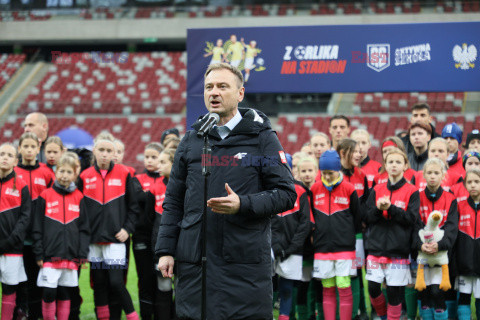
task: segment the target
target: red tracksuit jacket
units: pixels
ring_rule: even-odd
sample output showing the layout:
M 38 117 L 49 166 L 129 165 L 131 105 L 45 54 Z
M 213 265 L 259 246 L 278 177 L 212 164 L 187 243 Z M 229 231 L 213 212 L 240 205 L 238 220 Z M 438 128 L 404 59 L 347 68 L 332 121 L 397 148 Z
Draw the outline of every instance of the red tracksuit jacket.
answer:
M 31 216 L 31 200 L 28 188 L 25 182 L 17 176 L 15 177 L 16 173 L 12 172 L 4 178 L 0 178 L 0 255 L 7 254 L 22 254 L 27 228 L 30 222 Z

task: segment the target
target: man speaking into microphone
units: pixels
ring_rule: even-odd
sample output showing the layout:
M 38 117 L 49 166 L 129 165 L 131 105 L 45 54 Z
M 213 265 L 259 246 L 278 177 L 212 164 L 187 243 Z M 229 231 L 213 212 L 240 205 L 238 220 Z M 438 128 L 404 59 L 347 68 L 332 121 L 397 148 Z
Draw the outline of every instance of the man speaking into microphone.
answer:
M 267 117 L 258 110 L 238 108 L 238 103 L 244 99 L 243 75 L 238 69 L 227 63 L 209 65 L 204 78 L 204 99 L 208 112 L 219 114 L 219 121 L 208 133 L 212 151 L 209 161 L 212 167 L 208 182 L 206 237 L 207 241 L 206 318 L 210 320 L 237 319 L 272 319 L 271 243 L 270 228 L 270 218 L 274 215 L 292 208 L 296 200 L 296 194 L 292 176 L 282 147 Z M 156 244 L 156 256 L 160 257 L 158 267 L 164 277 L 172 277 L 175 269 L 176 283 L 176 312 L 179 319 L 201 319 L 201 276 L 203 194 L 202 157 L 203 139 L 198 134 L 205 121 L 213 121 L 208 114 L 197 121 L 183 138 L 176 152 L 163 206 L 163 214 Z

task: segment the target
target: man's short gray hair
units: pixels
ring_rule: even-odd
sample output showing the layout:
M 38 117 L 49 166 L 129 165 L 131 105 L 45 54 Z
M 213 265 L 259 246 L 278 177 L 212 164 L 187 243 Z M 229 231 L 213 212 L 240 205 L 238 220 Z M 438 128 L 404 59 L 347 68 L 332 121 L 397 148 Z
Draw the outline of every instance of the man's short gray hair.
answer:
M 238 88 L 239 88 L 243 87 L 244 83 L 244 79 L 242 74 L 240 70 L 237 68 L 227 63 L 217 63 L 215 64 L 211 64 L 207 69 L 204 76 L 204 80 L 208 75 L 209 73 L 215 70 L 221 70 L 223 69 L 228 70 L 236 76 Z

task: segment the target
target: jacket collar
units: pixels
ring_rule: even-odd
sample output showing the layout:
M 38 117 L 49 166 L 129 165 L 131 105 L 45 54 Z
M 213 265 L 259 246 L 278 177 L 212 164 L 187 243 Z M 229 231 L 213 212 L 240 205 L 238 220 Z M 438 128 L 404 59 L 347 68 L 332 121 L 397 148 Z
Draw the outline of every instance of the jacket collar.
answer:
M 18 165 L 18 167 L 23 169 L 26 170 L 31 171 L 36 169 L 40 167 L 39 162 L 37 159 L 34 165 L 23 165 L 20 160 Z
M 148 176 L 152 178 L 159 178 L 160 176 L 161 175 L 157 172 L 151 171 L 145 169 L 144 173 Z
M 5 177 L 4 178 L 0 178 L 0 183 L 3 183 L 8 181 L 14 177 L 16 175 L 14 170 L 12 170 L 12 172 Z
M 349 177 L 353 176 L 353 175 L 355 172 L 355 167 L 354 167 L 351 169 L 347 169 L 342 166 L 341 171 L 344 175 Z
M 360 163 L 360 167 L 364 167 L 370 160 L 369 156 L 367 155 L 365 159 Z
M 66 195 L 71 193 L 75 191 L 76 190 L 76 186 L 75 183 L 72 182 L 68 188 L 66 188 L 58 183 L 58 181 L 55 181 L 53 185 L 53 189 L 58 193 L 62 195 Z
M 113 161 L 111 161 L 110 164 L 108 171 L 107 171 L 108 173 L 111 172 L 114 167 L 114 165 L 115 165 Z M 100 169 L 95 161 L 94 166 L 95 170 L 99 173 L 100 173 Z
M 458 152 L 454 153 L 451 159 L 447 161 L 449 166 L 451 166 L 455 164 L 460 158 L 461 160 L 461 156 L 460 151 L 456 151 Z
M 467 201 L 471 208 L 472 207 L 476 212 L 479 208 L 480 210 L 480 203 L 478 209 L 476 205 L 475 204 L 475 203 L 471 197 L 469 196 L 467 199 Z
M 427 186 L 424 190 L 424 191 L 428 200 L 432 202 L 434 202 L 441 198 L 441 197 L 443 193 L 443 188 L 440 186 L 435 193 L 431 193 Z
M 242 119 L 234 128 L 230 133 L 229 136 L 241 134 L 250 134 L 254 135 L 259 133 L 259 132 L 267 129 L 271 129 L 271 125 L 269 120 L 263 112 L 250 108 L 238 108 L 238 111 L 242 117 Z M 207 120 L 208 117 L 202 116 L 191 127 L 196 131 L 198 131 L 203 123 Z M 209 136 L 213 137 L 219 140 L 220 138 L 215 129 L 209 132 Z
M 405 185 L 407 183 L 405 178 L 403 176 L 402 179 L 401 179 L 394 185 L 391 184 L 390 180 L 388 180 L 387 185 L 387 189 L 390 191 L 395 191 L 399 189 Z

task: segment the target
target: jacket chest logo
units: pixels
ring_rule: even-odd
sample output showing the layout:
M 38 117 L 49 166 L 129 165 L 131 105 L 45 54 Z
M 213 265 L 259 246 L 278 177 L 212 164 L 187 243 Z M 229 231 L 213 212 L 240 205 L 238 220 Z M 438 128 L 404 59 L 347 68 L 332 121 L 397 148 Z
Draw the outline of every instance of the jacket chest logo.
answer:
M 315 200 L 314 202 L 315 206 L 320 206 L 325 204 L 325 194 L 323 193 L 321 194 L 315 195 Z
M 471 220 L 470 222 L 471 216 L 472 215 L 468 214 L 466 215 L 461 215 L 460 217 L 459 226 L 462 227 L 470 227 L 471 225 Z
M 52 202 L 47 202 L 46 206 L 47 208 L 47 210 L 46 211 L 49 216 L 52 215 L 53 215 L 59 212 L 59 207 L 58 209 L 59 203 L 58 201 L 54 201 Z
M 335 203 L 337 204 L 348 205 L 348 198 L 344 197 L 335 197 L 334 202 Z
M 95 177 L 91 178 L 86 178 L 85 180 L 86 186 L 85 184 L 85 189 L 89 190 L 92 189 L 96 189 L 97 186 L 96 185 L 97 178 Z
M 374 181 L 375 175 L 367 175 L 367 180 L 371 182 Z
M 144 182 L 143 184 L 143 188 L 144 190 L 149 188 L 151 184 L 150 182 Z
M 71 204 L 69 204 L 68 209 L 70 211 L 79 213 L 80 211 L 79 205 Z
M 14 190 L 12 188 L 8 188 L 5 190 L 5 194 L 8 195 L 15 197 L 20 197 L 20 193 L 18 189 Z
M 364 184 L 360 183 L 356 183 L 354 186 L 355 190 L 364 190 Z
M 109 179 L 107 183 L 108 186 L 116 186 L 121 187 L 122 185 L 122 181 L 119 179 Z
M 34 184 L 39 185 L 46 187 L 46 183 L 45 179 L 41 178 L 35 178 L 34 180 Z
M 405 202 L 400 200 L 396 200 L 394 203 L 395 206 L 401 208 L 403 210 L 407 209 L 406 208 L 406 204 Z

